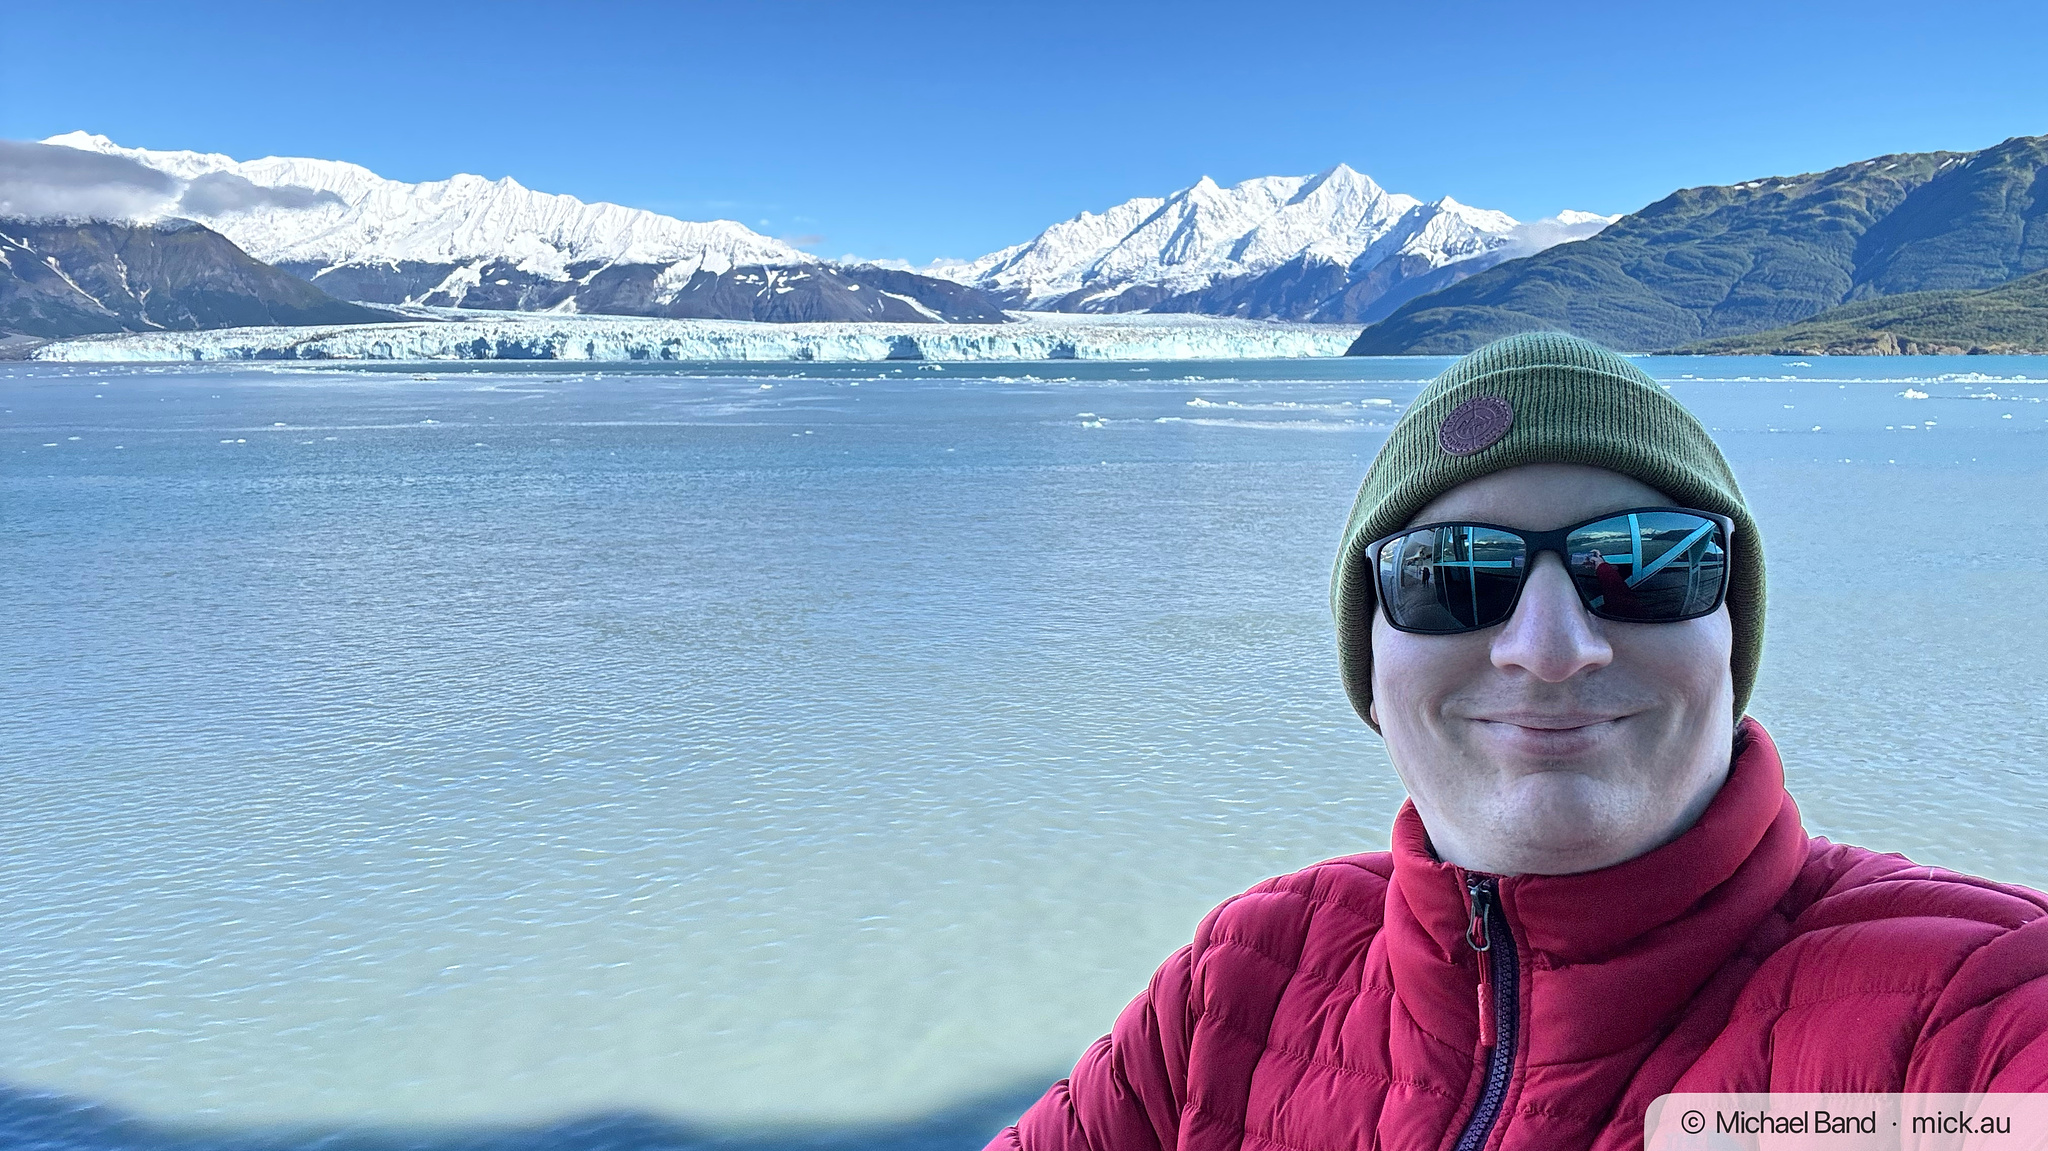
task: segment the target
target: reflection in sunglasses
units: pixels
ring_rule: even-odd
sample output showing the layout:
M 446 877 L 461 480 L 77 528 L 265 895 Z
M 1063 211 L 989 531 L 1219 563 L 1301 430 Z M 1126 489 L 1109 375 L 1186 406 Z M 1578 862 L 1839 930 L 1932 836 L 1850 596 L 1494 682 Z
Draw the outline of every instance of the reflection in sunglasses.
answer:
M 1390 623 L 1405 630 L 1446 634 L 1492 626 L 1507 619 L 1517 602 L 1532 554 L 1551 550 L 1563 559 L 1584 605 L 1601 617 L 1636 622 L 1675 621 L 1704 614 L 1717 607 L 1725 587 L 1726 566 L 1720 522 L 1699 512 L 1641 508 L 1551 532 L 1527 532 L 1475 523 L 1432 524 L 1382 541 L 1378 563 L 1382 597 Z

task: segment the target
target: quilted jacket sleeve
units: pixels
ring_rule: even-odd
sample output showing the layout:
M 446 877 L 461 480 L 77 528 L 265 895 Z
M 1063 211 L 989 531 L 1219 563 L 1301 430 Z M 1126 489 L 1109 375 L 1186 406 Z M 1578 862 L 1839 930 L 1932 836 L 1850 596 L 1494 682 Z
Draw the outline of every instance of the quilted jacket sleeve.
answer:
M 1956 971 L 1935 1006 L 1913 1055 L 1906 1089 L 1916 1091 L 2048 1092 L 2048 916 L 2029 908 L 2036 917 L 1998 935 L 1974 950 Z
M 1081 1058 L 1068 1078 L 1056 1084 L 1035 1104 L 988 1145 L 987 1151 L 1172 1151 L 1177 1142 L 1180 1117 L 1185 1097 L 1192 1024 L 1191 996 L 1194 946 L 1177 951 L 1157 970 L 1146 991 L 1130 1003 L 1118 1017 L 1110 1034 L 1096 1041 Z

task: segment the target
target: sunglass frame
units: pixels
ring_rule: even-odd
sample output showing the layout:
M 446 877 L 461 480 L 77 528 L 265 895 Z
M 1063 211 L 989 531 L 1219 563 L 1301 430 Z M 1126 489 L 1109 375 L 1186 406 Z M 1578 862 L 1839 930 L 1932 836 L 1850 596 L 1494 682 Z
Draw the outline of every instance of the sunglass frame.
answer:
M 1664 619 L 1635 619 L 1613 615 L 1595 607 L 1576 577 L 1570 578 L 1573 590 L 1588 613 L 1612 622 L 1658 624 L 1683 622 L 1713 614 L 1725 603 L 1733 560 L 1734 521 L 1731 517 L 1701 509 L 1673 506 L 1648 506 L 1622 509 L 1597 515 L 1551 531 L 1534 531 L 1478 520 L 1449 520 L 1410 525 L 1368 543 L 1365 553 L 1380 614 L 1393 629 L 1410 634 L 1437 636 L 1461 635 L 1502 625 L 1513 616 L 1538 556 L 1546 552 L 1557 555 L 1570 576 L 1570 557 L 1564 546 L 1569 534 L 1602 521 L 1645 513 L 1680 513 L 1700 517 L 1714 523 L 1721 531 L 1723 574 L 1711 605 L 1699 611 Z M 1505 611 L 1494 622 L 1445 631 L 1404 626 L 1394 618 L 1385 584 L 1380 554 L 1389 543 L 1414 533 L 1447 527 L 1492 529 L 1521 539 L 1527 560 Z

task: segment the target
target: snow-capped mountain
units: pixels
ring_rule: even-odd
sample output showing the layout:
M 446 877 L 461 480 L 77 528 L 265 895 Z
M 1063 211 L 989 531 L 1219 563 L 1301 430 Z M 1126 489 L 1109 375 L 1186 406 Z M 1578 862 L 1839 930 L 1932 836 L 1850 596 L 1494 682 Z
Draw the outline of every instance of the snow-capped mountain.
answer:
M 480 259 L 509 259 L 525 272 L 560 273 L 571 263 L 592 262 L 677 265 L 721 271 L 741 264 L 784 265 L 815 263 L 814 257 L 732 221 L 689 222 L 643 210 L 530 190 L 508 176 L 495 181 L 468 174 L 417 184 L 386 179 L 355 163 L 279 156 L 241 162 L 222 154 L 123 148 L 106 137 L 80 131 L 49 137 L 43 143 L 127 158 L 188 182 L 175 213 L 208 224 L 256 258 L 271 264 L 324 266 L 391 262 L 464 263 Z M 307 190 L 313 195 L 290 198 L 249 195 L 242 182 L 257 188 Z
M 83 151 L 136 164 L 159 185 L 132 179 L 130 217 L 142 222 L 173 217 L 201 221 L 250 254 L 344 299 L 365 302 L 530 311 L 801 322 L 844 320 L 995 323 L 1005 320 L 1001 307 L 974 287 L 899 270 L 831 264 L 729 220 L 694 223 L 643 210 L 529 190 L 509 177 L 494 181 L 468 174 L 418 184 L 386 179 L 359 165 L 331 160 L 273 157 L 243 162 L 221 154 L 127 148 L 83 131 L 49 137 L 42 145 Z
M 1035 310 L 1094 312 L 1151 310 L 1341 322 L 1370 321 L 1408 299 L 1517 256 L 1594 234 L 1614 218 L 1572 211 L 1527 226 L 1500 212 L 1474 208 L 1447 197 L 1431 202 L 1389 191 L 1342 163 L 1316 176 L 1255 178 L 1225 189 L 1206 177 L 1167 198 L 1135 198 L 1099 214 L 1084 212 L 1028 241 L 965 263 L 931 265 L 924 272 L 983 288 L 1007 303 Z
M 235 159 L 221 154 L 127 148 L 82 130 L 16 146 L 21 166 L 39 163 L 30 152 L 92 155 L 94 187 L 51 190 L 33 180 L 15 181 L 58 213 L 107 218 L 99 204 L 123 203 L 119 216 L 139 222 L 177 218 L 201 221 L 254 257 L 313 283 L 337 298 L 365 303 L 666 317 L 804 321 L 1003 322 L 1005 306 L 1066 313 L 1152 311 L 1342 323 L 1374 322 L 1408 300 L 1515 257 L 1596 233 L 1612 218 L 1574 211 L 1530 224 L 1445 197 L 1430 203 L 1389 191 L 1343 164 L 1315 176 L 1265 176 L 1225 188 L 1206 178 L 1166 198 L 1135 198 L 1099 214 L 1085 212 L 1027 241 L 976 260 L 917 269 L 825 261 L 731 221 L 692 222 L 623 206 L 534 191 L 513 180 L 464 175 L 419 184 L 390 180 L 354 163 L 304 158 Z

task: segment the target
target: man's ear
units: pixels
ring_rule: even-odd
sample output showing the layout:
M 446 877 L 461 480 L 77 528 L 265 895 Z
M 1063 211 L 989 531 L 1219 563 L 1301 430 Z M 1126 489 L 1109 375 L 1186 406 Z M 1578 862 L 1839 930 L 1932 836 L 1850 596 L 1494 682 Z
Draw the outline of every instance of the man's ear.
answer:
M 1376 699 L 1368 704 L 1368 721 L 1375 731 L 1380 730 L 1380 723 L 1377 711 L 1377 703 Z

